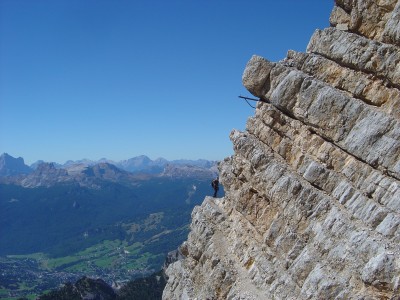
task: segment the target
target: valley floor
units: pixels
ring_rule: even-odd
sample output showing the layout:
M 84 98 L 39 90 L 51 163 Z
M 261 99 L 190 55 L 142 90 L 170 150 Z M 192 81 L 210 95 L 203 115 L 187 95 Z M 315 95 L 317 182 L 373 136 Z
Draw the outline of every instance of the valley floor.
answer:
M 0 299 L 17 299 L 20 297 L 29 297 L 33 299 L 38 295 L 46 291 L 54 289 L 67 282 L 74 282 L 84 276 L 102 279 L 109 284 L 116 286 L 123 284 L 133 279 L 147 276 L 156 271 L 155 268 L 151 268 L 155 262 L 159 262 L 160 267 L 165 258 L 163 254 L 155 255 L 147 252 L 141 253 L 143 243 L 135 243 L 130 245 L 125 241 L 116 240 L 112 241 L 106 241 L 69 256 L 57 258 L 49 258 L 45 254 L 39 253 L 28 255 L 12 255 L 0 258 Z

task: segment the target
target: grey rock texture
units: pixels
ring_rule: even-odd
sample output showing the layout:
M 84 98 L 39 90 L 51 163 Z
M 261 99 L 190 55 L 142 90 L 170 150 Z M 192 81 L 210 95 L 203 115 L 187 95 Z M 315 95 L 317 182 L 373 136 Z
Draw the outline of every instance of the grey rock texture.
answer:
M 306 53 L 289 52 L 285 60 L 275 63 L 258 56 L 251 57 L 243 74 L 243 83 L 250 92 L 264 101 L 258 103 L 254 116 L 248 120 L 245 132 L 234 130 L 230 136 L 236 153 L 219 164 L 220 180 L 225 190 L 225 198 L 206 198 L 201 206 L 193 209 L 190 235 L 180 250 L 184 258 L 170 265 L 166 272 L 169 277 L 162 299 L 400 299 L 400 28 L 400 1 L 384 0 L 337 0 L 330 19 L 332 27 L 316 31 L 311 38 Z

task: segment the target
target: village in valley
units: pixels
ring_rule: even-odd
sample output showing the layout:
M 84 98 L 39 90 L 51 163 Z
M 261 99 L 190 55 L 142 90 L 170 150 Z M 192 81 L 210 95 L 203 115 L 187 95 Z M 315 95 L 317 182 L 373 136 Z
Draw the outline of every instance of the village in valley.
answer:
M 147 262 L 156 259 L 149 256 L 142 257 L 135 259 L 136 254 L 140 247 L 139 243 L 128 246 L 125 242 L 117 241 L 104 241 L 103 243 L 87 249 L 75 255 L 61 258 L 49 258 L 41 253 L 29 255 L 12 255 L 5 257 L 0 257 L 0 299 L 17 299 L 21 297 L 31 297 L 33 300 L 38 295 L 46 291 L 52 290 L 61 286 L 68 282 L 74 283 L 80 278 L 85 276 L 95 278 L 100 278 L 112 286 L 117 289 L 126 282 L 134 278 L 138 278 L 147 276 L 157 270 L 146 268 Z

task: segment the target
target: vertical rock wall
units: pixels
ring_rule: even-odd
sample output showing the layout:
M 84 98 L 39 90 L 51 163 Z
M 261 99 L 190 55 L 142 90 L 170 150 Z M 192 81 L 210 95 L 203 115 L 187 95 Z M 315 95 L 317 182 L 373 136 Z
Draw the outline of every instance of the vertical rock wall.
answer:
M 314 32 L 305 54 L 289 51 L 286 59 L 276 64 L 255 55 L 248 63 L 243 75 L 243 83 L 250 92 L 265 102 L 259 102 L 254 116 L 248 120 L 246 132 L 233 131 L 230 135 L 236 154 L 220 163 L 220 177 L 227 195 L 222 199 L 206 198 L 202 205 L 193 211 L 190 236 L 181 248 L 184 259 L 170 265 L 167 271 L 169 278 L 163 299 L 400 299 L 400 35 L 400 0 L 337 0 L 330 19 L 332 27 Z

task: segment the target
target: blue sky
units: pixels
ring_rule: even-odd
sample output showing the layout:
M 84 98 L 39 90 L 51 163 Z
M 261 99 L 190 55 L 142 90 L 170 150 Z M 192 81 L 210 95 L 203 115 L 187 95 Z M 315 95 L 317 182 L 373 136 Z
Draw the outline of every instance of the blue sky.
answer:
M 22 156 L 28 164 L 40 159 L 62 163 L 69 159 L 76 160 L 86 158 L 95 160 L 105 157 L 116 161 L 144 154 L 152 158 L 220 160 L 234 153 L 228 136 L 233 128 L 244 130 L 247 118 L 255 112 L 237 95 L 250 95 L 242 86 L 241 77 L 246 64 L 254 53 L 273 61 L 282 60 L 290 49 L 304 52 L 314 29 L 329 27 L 329 16 L 334 4 L 332 0 L 283 0 L 279 1 L 257 0 L 144 0 L 140 1 L 68 0 L 1 0 L 0 5 L 0 153 L 6 152 L 15 157 Z

